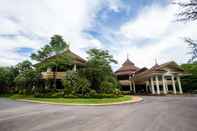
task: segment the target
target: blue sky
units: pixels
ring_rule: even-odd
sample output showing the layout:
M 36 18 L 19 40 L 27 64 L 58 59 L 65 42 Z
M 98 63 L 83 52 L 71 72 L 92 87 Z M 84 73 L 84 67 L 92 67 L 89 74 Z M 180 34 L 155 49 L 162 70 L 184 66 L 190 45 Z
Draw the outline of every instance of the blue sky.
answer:
M 65 40 L 69 43 L 73 51 L 85 58 L 87 58 L 86 51 L 91 48 L 96 48 L 107 49 L 118 60 L 119 64 L 113 66 L 114 69 L 118 68 L 125 59 L 128 53 L 130 59 L 139 67 L 150 67 L 154 64 L 154 60 L 157 59 L 159 63 L 161 63 L 173 60 L 180 64 L 186 62 L 190 56 L 187 53 L 189 50 L 187 45 L 183 42 L 182 38 L 188 36 L 194 39 L 197 37 L 197 31 L 194 30 L 197 24 L 195 22 L 188 24 L 175 22 L 176 17 L 175 16 L 178 10 L 177 6 L 173 5 L 167 0 L 74 0 L 70 1 L 56 0 L 47 1 L 49 0 L 19 0 L 1 0 L 0 11 L 0 62 L 0 66 L 13 65 L 23 60 L 28 59 L 30 54 L 49 42 L 51 36 L 55 34 L 59 34 L 63 36 Z

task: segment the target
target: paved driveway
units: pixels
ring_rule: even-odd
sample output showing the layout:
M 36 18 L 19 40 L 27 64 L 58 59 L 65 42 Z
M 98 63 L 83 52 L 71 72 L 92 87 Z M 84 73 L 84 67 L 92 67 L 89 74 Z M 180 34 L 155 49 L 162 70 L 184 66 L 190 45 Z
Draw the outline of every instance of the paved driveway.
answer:
M 116 105 L 112 106 L 62 106 L 58 105 L 36 104 L 29 103 L 23 102 L 17 102 L 6 99 L 0 98 L 0 131 L 197 131 L 197 97 L 144 97 L 145 100 L 143 102 L 134 104 Z

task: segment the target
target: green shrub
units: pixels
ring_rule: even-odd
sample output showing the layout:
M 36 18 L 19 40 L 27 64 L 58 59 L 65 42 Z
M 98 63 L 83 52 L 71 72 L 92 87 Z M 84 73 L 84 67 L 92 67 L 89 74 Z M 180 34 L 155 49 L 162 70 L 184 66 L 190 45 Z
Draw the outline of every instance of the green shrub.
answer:
M 74 89 L 75 91 L 74 87 L 75 89 L 74 84 L 77 78 L 77 76 L 76 72 L 71 71 L 67 71 L 65 76 L 63 80 L 62 79 L 62 83 L 64 87 L 64 95 L 70 95 L 75 94 Z
M 112 94 L 114 89 L 114 87 L 113 83 L 106 81 L 105 81 L 101 83 L 101 88 L 103 93 L 110 94 Z
M 89 86 L 90 88 L 90 84 L 89 81 L 85 78 L 81 78 L 79 76 L 75 84 L 76 89 L 75 87 L 77 94 L 82 94 L 80 95 L 85 96 L 89 94 L 90 90 Z
M 180 66 L 186 71 L 186 72 L 191 74 L 192 75 L 182 77 L 181 80 L 184 93 L 185 92 L 192 92 L 196 90 L 197 90 L 197 64 L 195 63 L 191 64 L 184 64 Z
M 18 91 L 22 92 L 20 93 L 28 94 L 32 92 L 32 89 L 36 81 L 38 81 L 39 77 L 39 75 L 35 70 L 31 69 L 30 70 L 26 70 L 20 73 L 15 79 L 16 86 Z
M 62 81 L 64 88 L 64 96 L 76 95 L 80 95 L 84 96 L 89 94 L 90 90 L 90 85 L 89 81 L 85 78 L 84 77 L 80 77 L 78 73 L 73 71 L 67 71 L 65 76 L 63 80 Z
M 119 89 L 115 89 L 113 92 L 114 95 L 116 96 L 120 96 L 121 95 L 121 91 Z
M 126 95 L 130 95 L 132 93 L 129 91 L 121 91 L 121 94 Z
M 17 75 L 18 75 L 18 70 L 17 72 L 16 68 L 12 67 L 0 67 L 0 93 L 7 93 L 16 91 L 14 89 L 14 80 Z
M 97 93 L 96 91 L 92 89 L 92 91 L 91 89 L 88 95 L 92 97 L 94 97 L 98 94 Z

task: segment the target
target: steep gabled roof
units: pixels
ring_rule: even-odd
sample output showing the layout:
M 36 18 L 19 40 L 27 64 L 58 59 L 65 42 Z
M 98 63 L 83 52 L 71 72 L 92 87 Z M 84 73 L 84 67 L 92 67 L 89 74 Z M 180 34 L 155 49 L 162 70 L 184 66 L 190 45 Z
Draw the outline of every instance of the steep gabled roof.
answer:
M 169 68 L 173 68 L 179 71 L 183 71 L 185 70 L 181 68 L 176 62 L 172 61 L 159 65 L 159 69 Z
M 74 64 L 75 62 L 76 64 L 79 63 L 83 64 L 87 62 L 87 61 L 78 55 L 74 53 L 68 49 L 67 51 L 71 56 L 74 60 Z
M 63 50 L 65 51 L 60 54 L 54 55 L 48 58 L 41 62 L 36 64 L 35 65 L 35 66 L 40 64 L 40 63 L 47 62 L 47 60 L 57 58 L 55 57 L 59 57 L 62 56 L 66 54 L 70 56 L 73 61 L 74 64 L 80 65 L 84 65 L 87 61 L 78 55 L 74 53 L 69 49 L 65 49 L 67 50 Z
M 149 69 L 145 67 L 144 67 L 140 69 L 135 72 L 135 74 L 137 74 L 145 71 Z
M 121 67 L 116 71 L 115 72 L 116 75 L 130 75 L 134 73 L 138 70 L 139 70 L 139 68 L 135 66 L 135 64 L 128 59 L 122 64 L 122 67 Z
M 160 65 L 156 64 L 151 68 L 150 69 L 138 72 L 135 73 L 135 77 L 136 77 L 135 79 L 137 80 L 150 76 L 155 73 L 163 73 L 167 72 L 166 69 L 167 68 L 174 69 L 178 72 L 185 74 L 185 71 L 177 64 L 173 61 L 171 61 Z

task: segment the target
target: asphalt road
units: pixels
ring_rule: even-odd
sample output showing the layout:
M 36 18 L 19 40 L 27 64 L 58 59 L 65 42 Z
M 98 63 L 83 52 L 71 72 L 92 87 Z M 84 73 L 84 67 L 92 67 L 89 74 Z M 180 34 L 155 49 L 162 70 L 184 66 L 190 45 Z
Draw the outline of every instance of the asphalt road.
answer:
M 197 131 L 197 97 L 173 97 L 144 97 L 144 101 L 140 103 L 119 105 L 109 106 L 64 106 L 58 105 L 36 104 L 24 102 L 18 102 L 6 99 L 0 98 L 0 131 Z

